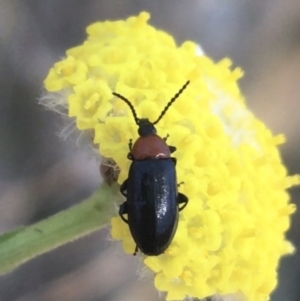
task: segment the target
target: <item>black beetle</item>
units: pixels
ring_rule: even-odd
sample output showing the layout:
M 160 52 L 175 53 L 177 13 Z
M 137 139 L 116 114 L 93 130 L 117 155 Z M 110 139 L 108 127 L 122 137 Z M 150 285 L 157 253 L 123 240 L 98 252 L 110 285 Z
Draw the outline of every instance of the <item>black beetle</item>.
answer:
M 159 122 L 173 102 L 175 101 L 188 85 L 189 80 L 169 102 L 155 122 L 151 122 L 147 119 L 139 119 L 133 106 L 128 99 L 117 93 L 112 93 L 128 104 L 133 114 L 135 121 L 138 126 L 138 132 L 140 136 L 133 145 L 130 139 L 128 159 L 133 161 L 130 167 L 128 179 L 124 181 L 120 188 L 120 192 L 126 197 L 126 201 L 120 206 L 119 214 L 123 221 L 128 223 L 133 238 L 136 244 L 134 255 L 136 255 L 139 248 L 144 254 L 152 256 L 162 254 L 170 244 L 173 238 L 177 228 L 179 212 L 187 205 L 188 199 L 185 195 L 178 192 L 175 167 L 176 159 L 170 156 L 177 148 L 167 145 L 166 141 L 168 136 L 164 138 L 159 137 L 156 133 L 155 125 Z M 124 214 L 128 214 L 128 219 L 124 218 Z M 178 204 L 182 204 L 181 208 Z

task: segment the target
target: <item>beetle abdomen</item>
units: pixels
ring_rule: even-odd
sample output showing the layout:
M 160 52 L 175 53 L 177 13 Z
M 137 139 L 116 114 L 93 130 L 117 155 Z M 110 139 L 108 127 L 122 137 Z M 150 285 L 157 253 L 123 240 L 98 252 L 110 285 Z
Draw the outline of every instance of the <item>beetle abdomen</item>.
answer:
M 134 160 L 130 168 L 127 187 L 128 217 L 128 221 L 131 233 L 139 249 L 147 255 L 158 255 L 164 252 L 171 242 L 177 227 L 178 217 L 177 190 L 175 165 L 171 158 L 166 159 L 148 159 L 140 161 Z

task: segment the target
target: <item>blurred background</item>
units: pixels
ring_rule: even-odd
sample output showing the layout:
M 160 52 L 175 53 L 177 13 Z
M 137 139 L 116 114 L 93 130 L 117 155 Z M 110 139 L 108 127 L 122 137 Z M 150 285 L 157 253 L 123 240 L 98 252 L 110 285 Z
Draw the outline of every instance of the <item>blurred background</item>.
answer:
M 276 134 L 285 132 L 288 142 L 281 147 L 283 158 L 291 174 L 300 173 L 299 140 L 300 124 L 300 0 L 189 0 L 63 0 L 42 1 L 38 0 L 0 0 L 0 233 L 21 225 L 27 225 L 60 211 L 90 195 L 99 184 L 100 178 L 97 163 L 86 148 L 78 148 L 75 140 L 61 140 L 57 135 L 62 126 L 60 117 L 38 105 L 38 98 L 42 95 L 43 81 L 53 63 L 62 57 L 67 49 L 83 42 L 85 38 L 85 27 L 96 20 L 123 19 L 147 9 L 152 15 L 150 23 L 172 34 L 179 43 L 189 39 L 200 43 L 207 54 L 217 61 L 227 56 L 246 71 L 241 83 L 241 87 L 250 107 Z M 108 230 L 103 230 L 30 261 L 13 272 L 0 278 L 0 301 L 52 301 L 136 300 L 158 300 L 159 297 L 147 275 L 136 275 L 141 266 L 138 258 L 124 255 L 119 246 L 110 242 Z M 300 301 L 300 257 L 299 252 L 281 261 L 278 287 L 272 296 L 271 301 Z M 300 211 L 293 216 L 291 229 L 287 235 L 300 250 Z M 299 189 L 292 189 L 291 193 L 293 202 L 299 204 Z

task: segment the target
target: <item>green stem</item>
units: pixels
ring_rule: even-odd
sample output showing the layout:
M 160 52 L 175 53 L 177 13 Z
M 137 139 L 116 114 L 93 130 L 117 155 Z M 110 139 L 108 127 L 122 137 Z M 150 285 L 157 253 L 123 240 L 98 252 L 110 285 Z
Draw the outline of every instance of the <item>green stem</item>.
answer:
M 114 188 L 103 186 L 94 194 L 83 202 L 68 209 L 60 212 L 46 219 L 32 225 L 26 227 L 22 227 L 5 233 L 0 236 L 0 274 L 4 274 L 10 271 L 29 260 L 41 254 L 49 251 L 99 229 L 109 222 L 113 211 Z

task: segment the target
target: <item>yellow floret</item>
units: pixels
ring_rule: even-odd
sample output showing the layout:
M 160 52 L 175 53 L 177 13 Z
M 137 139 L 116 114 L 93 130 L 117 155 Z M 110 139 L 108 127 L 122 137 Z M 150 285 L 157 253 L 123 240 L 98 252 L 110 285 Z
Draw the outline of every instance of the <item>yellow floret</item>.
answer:
M 238 68 L 231 70 L 231 60 L 225 59 L 216 63 L 206 56 L 197 54 L 197 45 L 190 41 L 178 46 L 170 35 L 147 24 L 150 15 L 145 12 L 124 21 L 98 22 L 87 27 L 88 38 L 82 45 L 68 50 L 66 58 L 54 65 L 45 81 L 45 87 L 52 95 L 64 100 L 63 107 L 67 106 L 69 116 L 75 119 L 78 128 L 93 130 L 95 143 L 99 145 L 99 152 L 104 157 L 113 159 L 122 171 L 118 179 L 119 185 L 126 179 L 130 163 L 127 157 L 129 139 L 137 139 L 137 127 L 128 106 L 111 94 L 114 90 L 130 100 L 136 109 L 139 118 L 155 120 L 171 98 L 187 80 L 191 80 L 190 85 L 170 108 L 157 127 L 160 137 L 169 134 L 168 144 L 178 147 L 174 155 L 177 159 L 177 176 L 179 182 L 184 181 L 179 189 L 189 197 L 189 204 L 180 214 L 179 226 L 173 241 L 165 253 L 155 257 L 145 257 L 144 262 L 155 274 L 155 285 L 158 290 L 167 292 L 167 300 L 179 300 L 188 297 L 203 298 L 216 294 L 240 294 L 247 301 L 266 301 L 277 282 L 277 270 L 280 257 L 294 250 L 285 239 L 285 233 L 289 227 L 290 217 L 296 207 L 290 203 L 286 189 L 299 183 L 299 176 L 288 177 L 276 145 L 284 143 L 284 135 L 275 135 L 247 109 L 237 83 L 243 72 Z M 125 252 L 132 254 L 135 246 L 127 225 L 118 217 L 112 217 L 112 237 L 122 241 Z

